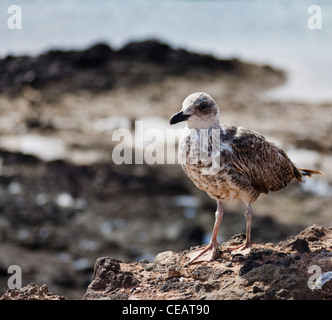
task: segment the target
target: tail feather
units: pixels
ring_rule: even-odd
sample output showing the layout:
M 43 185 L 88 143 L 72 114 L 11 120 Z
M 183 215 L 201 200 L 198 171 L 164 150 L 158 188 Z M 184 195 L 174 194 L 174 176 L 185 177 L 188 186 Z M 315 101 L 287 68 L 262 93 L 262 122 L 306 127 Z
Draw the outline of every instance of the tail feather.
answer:
M 306 176 L 311 177 L 313 173 L 314 174 L 317 174 L 324 175 L 324 173 L 320 171 L 316 170 L 304 169 L 299 169 L 300 173 L 304 176 Z

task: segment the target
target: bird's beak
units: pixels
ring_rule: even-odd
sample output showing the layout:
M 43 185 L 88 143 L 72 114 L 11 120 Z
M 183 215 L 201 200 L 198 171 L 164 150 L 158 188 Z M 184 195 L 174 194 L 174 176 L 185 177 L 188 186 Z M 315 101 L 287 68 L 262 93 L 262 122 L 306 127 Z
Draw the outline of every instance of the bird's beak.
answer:
M 191 115 L 187 115 L 183 114 L 183 111 L 181 111 L 175 114 L 171 117 L 170 122 L 171 125 L 175 124 L 179 122 L 186 121 L 190 116 Z

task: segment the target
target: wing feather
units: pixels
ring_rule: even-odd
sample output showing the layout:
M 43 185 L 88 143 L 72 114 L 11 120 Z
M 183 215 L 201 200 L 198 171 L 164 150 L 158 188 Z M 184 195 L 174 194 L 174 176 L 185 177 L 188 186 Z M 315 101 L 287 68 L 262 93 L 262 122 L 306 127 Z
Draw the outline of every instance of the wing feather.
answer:
M 253 188 L 259 192 L 263 193 L 267 193 L 270 191 L 277 191 L 285 187 L 294 179 L 301 181 L 302 180 L 302 176 L 299 170 L 280 147 L 273 143 L 266 140 L 265 137 L 254 131 L 239 127 L 231 142 L 231 146 L 234 153 L 233 164 L 236 170 L 241 174 L 246 176 L 249 180 Z

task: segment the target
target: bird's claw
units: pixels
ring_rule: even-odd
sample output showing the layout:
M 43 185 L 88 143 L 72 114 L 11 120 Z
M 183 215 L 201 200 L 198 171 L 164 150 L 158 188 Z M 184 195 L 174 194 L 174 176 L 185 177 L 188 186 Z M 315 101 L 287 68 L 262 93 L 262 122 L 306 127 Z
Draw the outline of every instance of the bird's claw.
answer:
M 218 251 L 217 247 L 218 243 L 211 243 L 203 248 L 199 248 L 194 250 L 190 252 L 187 256 L 190 260 L 187 264 L 187 266 L 194 263 L 207 262 L 213 261 L 216 257 L 218 255 Z
M 245 256 L 249 254 L 251 250 L 251 245 L 246 242 L 245 243 L 241 245 L 236 247 L 231 247 L 227 249 L 232 252 L 231 253 L 232 256 L 239 255 Z

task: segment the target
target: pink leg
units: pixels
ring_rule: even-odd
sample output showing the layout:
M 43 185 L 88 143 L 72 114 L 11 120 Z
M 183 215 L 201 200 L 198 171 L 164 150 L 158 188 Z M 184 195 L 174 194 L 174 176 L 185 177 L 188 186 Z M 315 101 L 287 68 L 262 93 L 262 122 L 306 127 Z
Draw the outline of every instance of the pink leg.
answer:
M 186 256 L 190 258 L 188 265 L 193 263 L 197 263 L 205 261 L 213 261 L 216 257 L 218 252 L 217 247 L 219 245 L 217 241 L 217 236 L 220 224 L 222 220 L 223 214 L 222 202 L 218 201 L 217 210 L 215 214 L 215 222 L 214 226 L 211 240 L 209 244 L 205 247 L 197 249 L 192 251 Z
M 230 250 L 232 255 L 248 255 L 251 249 L 251 228 L 252 212 L 252 208 L 250 202 L 247 206 L 247 208 L 244 214 L 246 219 L 246 239 L 245 243 L 239 246 L 235 247 L 228 248 L 228 250 Z

